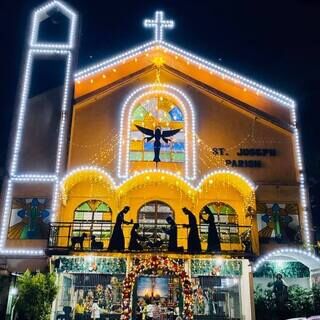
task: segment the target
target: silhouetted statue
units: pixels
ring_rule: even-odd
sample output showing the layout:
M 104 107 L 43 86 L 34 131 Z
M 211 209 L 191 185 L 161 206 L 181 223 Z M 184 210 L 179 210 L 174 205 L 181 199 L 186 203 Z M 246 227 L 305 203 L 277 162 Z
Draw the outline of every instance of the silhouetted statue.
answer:
M 174 220 L 171 216 L 168 216 L 166 219 L 167 223 L 171 226 L 170 227 L 169 229 L 165 228 L 163 228 L 163 231 L 167 234 L 169 235 L 168 251 L 176 252 L 182 249 L 178 249 L 177 242 L 177 226 Z
M 188 209 L 185 207 L 181 210 L 188 216 L 189 222 L 189 224 L 183 226 L 189 228 L 188 241 L 188 252 L 193 253 L 197 253 L 201 252 L 201 244 L 198 232 L 198 228 L 196 218 L 194 214 Z
M 170 139 L 168 139 L 168 138 L 173 136 L 178 133 L 181 129 L 167 130 L 161 132 L 161 128 L 156 128 L 155 131 L 154 131 L 150 129 L 146 128 L 136 125 L 139 131 L 148 136 L 148 137 L 145 138 L 148 142 L 154 139 L 154 159 L 153 161 L 157 163 L 161 161 L 160 158 L 161 142 L 161 138 L 165 143 L 169 143 Z
M 275 296 L 276 309 L 281 319 L 287 318 L 284 316 L 286 312 L 286 303 L 288 299 L 288 289 L 287 285 L 284 282 L 281 274 L 277 274 L 276 276 L 276 280 L 273 285 L 273 292 Z
M 109 248 L 107 248 L 111 251 L 123 251 L 125 246 L 125 242 L 124 235 L 122 229 L 122 224 L 133 224 L 132 218 L 130 222 L 124 220 L 124 216 L 130 209 L 130 207 L 126 206 L 118 213 L 116 220 L 116 221 L 109 244 Z
M 140 235 L 138 232 L 139 227 L 139 223 L 135 223 L 132 228 L 131 232 L 131 236 L 128 249 L 134 251 L 141 251 L 143 248 L 140 242 L 146 240 L 144 236 Z
M 208 231 L 207 248 L 207 252 L 213 252 L 220 251 L 221 249 L 220 245 L 220 241 L 215 222 L 214 216 L 211 212 L 209 208 L 206 205 L 204 208 L 205 213 L 208 215 L 207 219 L 203 218 L 203 214 L 200 214 L 200 219 L 206 223 L 208 224 Z
M 71 239 L 71 249 L 74 250 L 75 250 L 77 244 L 79 244 L 81 250 L 83 250 L 83 243 L 84 241 L 87 237 L 87 233 L 82 233 L 82 235 L 80 236 L 73 236 Z

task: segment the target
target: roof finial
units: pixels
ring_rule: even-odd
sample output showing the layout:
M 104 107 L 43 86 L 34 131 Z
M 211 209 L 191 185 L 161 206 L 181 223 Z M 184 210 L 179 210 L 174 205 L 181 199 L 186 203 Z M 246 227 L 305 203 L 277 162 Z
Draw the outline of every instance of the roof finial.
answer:
M 154 40 L 157 41 L 162 41 L 163 39 L 163 29 L 170 29 L 174 28 L 174 24 L 175 25 L 173 20 L 164 20 L 164 12 L 162 11 L 157 11 L 156 10 L 154 19 L 145 19 L 144 22 L 144 27 L 149 28 L 154 28 Z

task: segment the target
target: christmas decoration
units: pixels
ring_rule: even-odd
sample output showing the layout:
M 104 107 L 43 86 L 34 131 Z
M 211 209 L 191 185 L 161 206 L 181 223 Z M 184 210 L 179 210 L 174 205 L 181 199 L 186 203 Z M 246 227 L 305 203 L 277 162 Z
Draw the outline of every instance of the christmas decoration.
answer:
M 132 310 L 131 307 L 131 298 L 133 286 L 137 277 L 141 274 L 151 274 L 155 275 L 166 274 L 172 274 L 179 276 L 182 286 L 184 301 L 183 314 L 183 318 L 187 320 L 193 319 L 193 314 L 192 305 L 193 301 L 192 292 L 191 281 L 184 268 L 183 264 L 179 261 L 168 258 L 169 257 L 152 256 L 151 258 L 137 259 L 133 262 L 133 267 L 126 277 L 123 282 L 122 301 L 122 311 L 121 320 L 127 320 L 131 319 Z
M 227 277 L 234 276 L 241 276 L 241 260 L 222 260 L 219 258 L 217 259 L 207 260 L 195 259 L 191 260 L 191 273 L 192 277 L 197 276 L 229 276 Z

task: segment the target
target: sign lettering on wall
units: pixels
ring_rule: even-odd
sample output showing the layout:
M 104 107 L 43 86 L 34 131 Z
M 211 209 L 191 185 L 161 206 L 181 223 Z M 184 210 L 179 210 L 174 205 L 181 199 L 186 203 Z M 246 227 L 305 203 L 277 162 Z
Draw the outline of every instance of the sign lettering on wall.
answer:
M 277 156 L 277 149 L 259 148 L 241 148 L 237 150 L 235 155 L 239 157 L 243 157 L 243 159 L 225 159 L 225 165 L 231 167 L 257 168 L 261 168 L 263 164 L 261 158 L 266 157 L 273 157 Z M 228 152 L 225 148 L 221 147 L 212 147 L 212 154 L 215 156 L 222 156 L 226 157 L 230 156 Z M 261 159 L 248 159 L 248 157 L 258 157 Z

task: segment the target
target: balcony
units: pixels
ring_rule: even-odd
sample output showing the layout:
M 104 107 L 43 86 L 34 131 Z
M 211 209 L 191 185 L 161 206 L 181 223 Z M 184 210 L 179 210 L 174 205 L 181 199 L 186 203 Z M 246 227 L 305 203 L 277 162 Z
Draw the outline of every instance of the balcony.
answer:
M 58 222 L 49 224 L 48 250 L 48 254 L 69 254 L 77 252 L 108 252 L 109 241 L 115 224 L 104 222 L 91 222 Z M 222 250 L 211 254 L 226 254 L 236 256 L 253 256 L 251 226 L 241 226 L 237 224 L 229 223 L 217 223 L 216 225 Z M 124 225 L 122 228 L 124 234 L 126 246 L 124 252 L 168 252 L 168 244 L 169 236 L 163 231 L 168 228 L 168 224 L 161 224 L 139 223 L 138 233 L 144 239 L 140 242 L 141 246 L 141 250 L 137 251 L 131 251 L 127 249 L 130 238 L 130 233 L 133 225 Z M 181 224 L 177 224 L 177 228 L 179 253 L 187 254 L 187 242 L 189 229 Z M 209 254 L 206 250 L 207 246 L 208 226 L 204 224 L 198 225 L 199 235 L 201 240 L 202 250 L 201 254 Z M 78 243 L 72 246 L 72 238 L 76 237 L 80 238 L 85 233 L 87 237 L 83 239 L 82 246 Z M 91 239 L 95 235 L 95 241 L 99 243 L 98 245 L 93 245 Z

